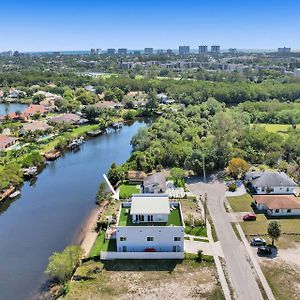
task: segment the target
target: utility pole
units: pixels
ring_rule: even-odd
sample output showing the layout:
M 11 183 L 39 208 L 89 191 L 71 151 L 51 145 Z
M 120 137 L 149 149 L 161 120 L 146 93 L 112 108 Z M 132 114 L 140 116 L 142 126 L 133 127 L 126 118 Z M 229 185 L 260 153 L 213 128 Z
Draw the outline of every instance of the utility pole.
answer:
M 207 205 L 206 207 L 207 199 L 207 193 L 205 193 L 204 198 L 203 205 L 204 211 L 204 215 L 205 227 L 207 224 L 206 225 L 207 218 Z
M 203 152 L 203 167 L 202 165 L 203 169 L 203 175 L 204 181 L 206 184 L 206 179 L 205 164 L 205 156 Z

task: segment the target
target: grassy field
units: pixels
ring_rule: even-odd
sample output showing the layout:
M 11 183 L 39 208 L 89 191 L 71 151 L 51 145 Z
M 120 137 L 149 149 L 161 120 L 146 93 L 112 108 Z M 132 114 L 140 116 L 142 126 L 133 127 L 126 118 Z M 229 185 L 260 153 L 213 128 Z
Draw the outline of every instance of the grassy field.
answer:
M 278 241 L 275 242 L 276 246 L 282 249 L 292 247 L 296 242 L 300 242 L 300 236 L 294 235 L 287 235 L 283 233 L 293 233 L 300 234 L 300 219 L 279 219 L 275 220 L 281 225 L 282 234 Z M 272 242 L 267 235 L 267 231 L 269 222 L 275 219 L 268 220 L 264 214 L 258 214 L 256 221 L 245 222 L 243 221 L 240 223 L 243 230 L 246 235 L 250 238 L 250 235 L 264 236 L 268 243 Z
M 192 228 L 188 226 L 186 226 L 185 229 L 185 233 L 188 234 L 198 236 L 207 237 L 207 232 L 206 227 L 194 227 Z
M 105 240 L 105 233 L 103 230 L 98 236 L 90 252 L 89 257 L 92 257 L 99 256 L 100 252 L 103 251 L 116 251 L 116 241 L 115 239 L 111 240 Z
M 140 193 L 140 189 L 137 185 L 123 184 L 120 187 L 120 198 L 123 199 L 129 198 L 133 195 L 131 194 L 136 194 Z
M 292 129 L 292 126 L 287 124 L 265 124 L 261 123 L 259 124 L 254 124 L 254 126 L 260 126 L 265 128 L 268 132 L 277 133 L 284 135 L 286 135 L 287 131 L 290 129 Z M 298 124 L 297 127 L 298 130 L 300 128 L 300 124 Z
M 299 299 L 300 271 L 291 266 L 285 263 L 277 261 L 269 261 L 262 264 L 262 270 L 273 292 L 276 299 L 285 300 L 294 300 Z
M 244 212 L 253 211 L 250 205 L 253 200 L 253 198 L 248 194 L 244 194 L 246 195 L 237 196 L 227 197 L 229 203 L 234 213 L 235 212 Z
M 61 299 L 100 299 L 105 300 L 116 299 L 120 300 L 131 299 L 196 299 L 219 300 L 224 299 L 220 286 L 217 280 L 217 273 L 213 262 L 204 262 L 200 263 L 192 259 L 188 259 L 183 261 L 165 260 L 130 260 L 97 262 L 91 261 L 85 263 L 77 269 L 76 273 L 78 280 L 70 282 L 69 287 L 69 293 Z

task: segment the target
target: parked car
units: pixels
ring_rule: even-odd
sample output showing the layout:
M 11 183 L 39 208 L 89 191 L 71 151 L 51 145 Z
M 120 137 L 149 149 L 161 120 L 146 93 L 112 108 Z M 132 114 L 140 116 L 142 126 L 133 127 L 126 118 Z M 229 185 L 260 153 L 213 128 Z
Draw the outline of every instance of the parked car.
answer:
M 266 246 L 266 241 L 263 239 L 259 237 L 257 237 L 250 240 L 250 245 L 253 246 Z
M 269 247 L 264 246 L 260 246 L 259 248 L 258 246 L 257 254 L 260 255 L 270 255 L 272 253 L 272 249 Z
M 245 215 L 244 214 L 243 219 L 245 221 L 252 221 L 256 220 L 256 215 L 253 213 L 249 213 Z

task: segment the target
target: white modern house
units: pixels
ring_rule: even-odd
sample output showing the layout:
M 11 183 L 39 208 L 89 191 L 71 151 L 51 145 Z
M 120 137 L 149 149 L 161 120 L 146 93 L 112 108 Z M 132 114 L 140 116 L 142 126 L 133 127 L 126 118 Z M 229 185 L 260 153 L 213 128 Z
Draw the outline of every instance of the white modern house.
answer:
M 300 201 L 293 195 L 254 195 L 253 197 L 255 206 L 258 210 L 266 213 L 270 217 L 279 217 L 300 216 Z
M 265 171 L 263 172 L 249 172 L 245 174 L 245 179 L 252 187 L 256 194 L 266 195 L 275 194 L 294 194 L 296 189 L 297 185 L 292 179 L 283 172 L 275 172 Z
M 116 228 L 116 252 L 111 252 L 101 253 L 101 259 L 184 259 L 184 225 L 181 210 L 180 203 L 170 201 L 168 196 L 163 194 L 134 194 L 132 198 L 131 202 L 124 202 L 121 204 Z

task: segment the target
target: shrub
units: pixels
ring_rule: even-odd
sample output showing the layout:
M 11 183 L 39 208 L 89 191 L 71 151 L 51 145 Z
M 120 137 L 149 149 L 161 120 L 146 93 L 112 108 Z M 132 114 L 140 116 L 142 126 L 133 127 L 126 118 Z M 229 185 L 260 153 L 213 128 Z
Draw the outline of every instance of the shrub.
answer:
M 237 185 L 235 183 L 231 183 L 228 187 L 229 191 L 232 192 L 236 191 L 237 189 Z

